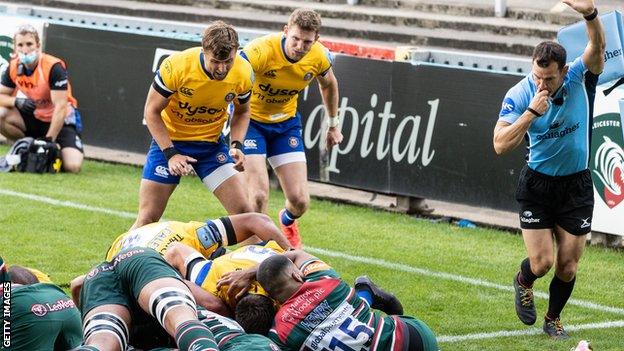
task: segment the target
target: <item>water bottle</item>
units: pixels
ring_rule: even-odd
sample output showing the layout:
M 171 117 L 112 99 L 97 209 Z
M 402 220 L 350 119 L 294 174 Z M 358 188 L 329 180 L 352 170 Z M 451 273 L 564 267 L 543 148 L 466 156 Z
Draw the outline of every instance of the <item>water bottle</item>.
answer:
M 462 228 L 476 228 L 476 226 L 474 223 L 467 219 L 462 219 L 457 222 L 457 225 Z

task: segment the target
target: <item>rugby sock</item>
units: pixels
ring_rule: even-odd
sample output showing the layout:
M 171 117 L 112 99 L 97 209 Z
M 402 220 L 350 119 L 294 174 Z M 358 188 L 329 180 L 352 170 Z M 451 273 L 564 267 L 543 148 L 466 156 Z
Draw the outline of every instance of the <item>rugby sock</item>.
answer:
M 180 351 L 195 350 L 200 350 L 204 351 L 209 350 L 218 350 L 218 348 L 213 335 L 209 328 L 197 320 L 192 320 L 181 324 L 177 329 L 175 335 L 175 339 Z
M 520 268 L 520 273 L 518 277 L 518 282 L 526 288 L 532 288 L 534 281 L 538 279 L 538 278 L 531 270 L 529 258 L 525 258 L 521 263 Z
M 555 274 L 550 284 L 549 290 L 550 294 L 549 301 L 548 311 L 546 315 L 550 320 L 554 320 L 560 316 L 560 314 L 572 293 L 575 283 L 576 277 L 569 282 L 565 282 L 558 278 Z
M 367 302 L 369 306 L 372 306 L 373 300 L 372 292 L 367 288 L 365 288 L 361 290 L 356 289 L 356 293 L 359 297 L 363 299 Z
M 281 214 L 280 220 L 283 225 L 285 226 L 289 226 L 293 224 L 298 217 L 299 216 L 296 216 L 290 212 L 285 208 L 284 207 L 284 211 Z

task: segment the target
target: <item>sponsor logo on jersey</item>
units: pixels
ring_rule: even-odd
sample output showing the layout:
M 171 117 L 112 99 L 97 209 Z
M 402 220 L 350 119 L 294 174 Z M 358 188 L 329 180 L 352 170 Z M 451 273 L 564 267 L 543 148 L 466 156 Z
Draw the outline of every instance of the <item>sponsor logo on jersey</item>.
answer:
M 295 95 L 299 93 L 299 90 L 294 89 L 292 90 L 287 89 L 273 88 L 270 83 L 266 84 L 260 84 L 259 86 L 260 90 L 266 92 L 268 96 L 284 95 L 286 96 L 290 95 L 291 96 Z
M 320 261 L 315 261 L 305 266 L 302 272 L 303 275 L 306 276 L 312 273 L 325 270 L 329 270 L 332 268 L 324 262 Z
M 87 274 L 86 279 L 90 279 L 96 276 L 99 272 L 99 267 L 95 267 Z
M 313 74 L 312 72 L 308 72 L 304 75 L 303 80 L 305 81 L 309 81 L 313 78 Z
M 216 160 L 220 163 L 225 163 L 227 161 L 227 157 L 224 152 L 219 152 L 216 156 Z
M 567 127 L 562 130 L 555 131 L 546 133 L 541 135 L 537 135 L 536 138 L 538 140 L 543 140 L 561 138 L 573 133 L 578 130 L 580 126 L 580 122 L 577 123 L 571 127 Z
M 188 116 L 193 116 L 197 114 L 215 114 L 223 111 L 225 109 L 223 108 L 212 108 L 205 106 L 198 106 L 196 107 L 191 105 L 187 102 L 178 101 L 178 105 L 179 109 L 184 110 L 185 114 Z
M 504 116 L 513 111 L 515 107 L 515 103 L 514 102 L 511 98 L 508 97 L 503 100 L 500 113 L 500 116 Z
M 229 102 L 233 101 L 236 95 L 233 93 L 232 92 L 228 93 L 225 97 L 225 101 Z
M 42 317 L 46 315 L 48 311 L 47 310 L 45 306 L 41 304 L 35 304 L 31 306 L 31 312 L 35 315 L 39 317 Z
M 155 169 L 154 175 L 159 176 L 164 178 L 168 178 L 169 175 L 168 168 L 166 167 L 158 165 Z
M 292 149 L 297 147 L 299 143 L 299 139 L 293 136 L 291 136 L 288 142 Z
M 590 168 L 593 174 L 594 187 L 602 200 L 611 210 L 621 204 L 624 200 L 624 150 L 621 145 L 624 145 L 624 135 L 622 125 L 624 118 L 620 114 L 614 113 L 609 113 L 594 117 L 592 127 L 592 143 L 591 147 L 592 153 Z
M 194 90 L 194 89 L 186 87 L 184 87 L 184 86 L 180 88 L 180 94 L 184 95 L 185 96 L 189 97 L 193 96 Z
M 56 312 L 61 311 L 66 309 L 70 309 L 76 307 L 73 301 L 69 299 L 60 299 L 52 304 L 48 303 L 42 304 L 35 304 L 31 306 L 31 312 L 37 316 L 41 317 L 45 316 L 48 312 Z
M 244 147 L 247 149 L 257 149 L 257 144 L 256 140 L 252 139 L 245 139 L 243 143 Z
M 264 73 L 263 76 L 268 78 L 275 79 L 276 77 L 276 70 L 269 70 Z

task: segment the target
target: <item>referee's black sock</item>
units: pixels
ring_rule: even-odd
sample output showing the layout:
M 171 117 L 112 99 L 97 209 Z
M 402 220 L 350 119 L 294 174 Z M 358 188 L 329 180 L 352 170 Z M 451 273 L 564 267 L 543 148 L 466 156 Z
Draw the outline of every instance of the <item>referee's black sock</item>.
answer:
M 555 274 L 550 284 L 549 290 L 550 294 L 549 301 L 548 311 L 546 315 L 551 321 L 559 317 L 561 312 L 566 304 L 573 290 L 576 278 L 577 277 L 573 278 L 570 282 L 565 282 L 558 278 Z
M 530 266 L 530 262 L 529 258 L 525 258 L 521 263 L 520 267 L 520 271 L 519 280 L 518 282 L 526 288 L 532 288 L 534 281 L 538 279 L 538 278 L 532 271 Z

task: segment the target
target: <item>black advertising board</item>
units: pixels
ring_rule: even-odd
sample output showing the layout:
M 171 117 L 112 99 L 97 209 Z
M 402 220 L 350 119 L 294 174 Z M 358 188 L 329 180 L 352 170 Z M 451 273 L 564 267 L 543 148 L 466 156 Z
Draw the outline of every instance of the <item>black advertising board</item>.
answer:
M 337 56 L 334 69 L 339 81 L 341 95 L 340 116 L 343 121 L 344 142 L 327 157 L 330 183 L 379 192 L 414 196 L 501 209 L 514 210 L 516 206 L 513 195 L 517 178 L 517 173 L 524 163 L 524 148 L 503 156 L 496 156 L 492 144 L 492 135 L 503 96 L 510 87 L 520 80 L 519 76 L 498 74 L 479 71 L 396 62 L 385 62 L 342 56 Z M 314 129 L 309 120 L 316 122 L 321 101 L 317 89 L 310 89 L 300 101 L 304 125 L 304 137 L 307 129 Z M 318 144 L 304 138 L 309 156 L 317 153 Z
M 519 76 L 447 67 L 372 60 L 338 55 L 333 66 L 340 85 L 340 116 L 345 139 L 341 145 L 327 154 L 321 150 L 324 110 L 316 82 L 300 96 L 300 102 L 309 178 L 376 192 L 420 197 L 507 210 L 515 210 L 514 192 L 518 172 L 524 163 L 524 149 L 520 148 L 507 155 L 496 157 L 492 145 L 492 134 L 502 99 L 506 91 L 519 80 Z M 177 39 L 51 24 L 46 33 L 46 51 L 66 60 L 74 90 L 83 118 L 85 143 L 92 145 L 146 154 L 150 137 L 148 130 L 142 123 L 144 101 L 153 77 L 153 69 L 171 52 L 198 45 L 198 43 Z
M 146 153 L 151 137 L 146 127 L 142 124 L 145 99 L 153 77 L 154 62 L 158 62 L 156 51 L 165 53 L 169 50 L 180 50 L 199 45 L 195 42 L 144 35 L 51 24 L 46 33 L 46 52 L 64 59 L 67 63 L 74 94 L 78 100 L 84 126 L 83 136 L 85 143 L 91 145 L 141 153 Z

